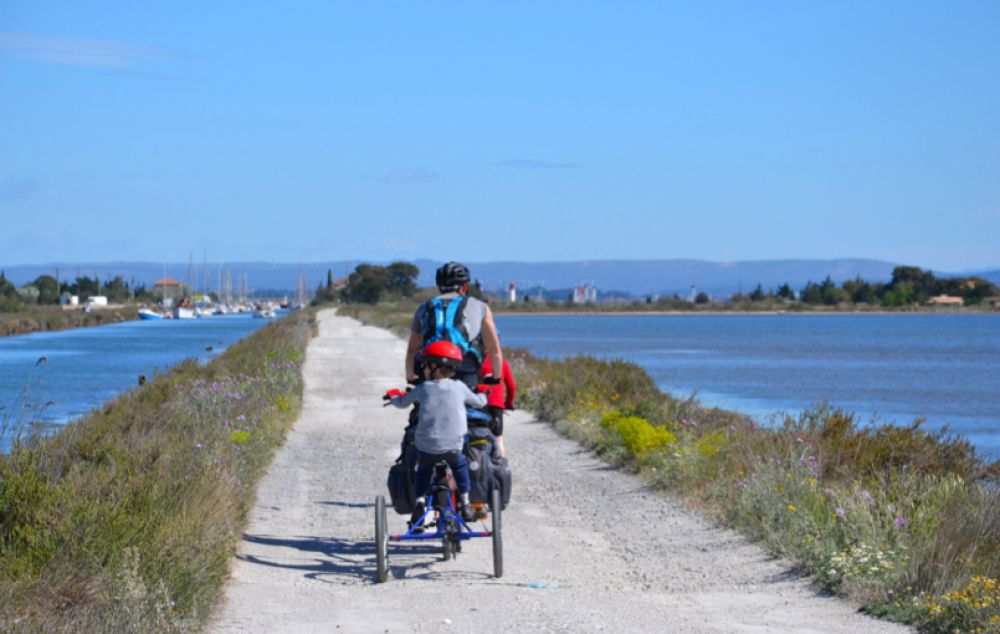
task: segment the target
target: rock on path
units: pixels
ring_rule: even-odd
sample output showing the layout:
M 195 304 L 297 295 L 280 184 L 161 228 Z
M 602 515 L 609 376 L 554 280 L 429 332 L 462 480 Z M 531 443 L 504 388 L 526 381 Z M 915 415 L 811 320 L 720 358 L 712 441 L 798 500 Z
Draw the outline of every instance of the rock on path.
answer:
M 302 414 L 260 485 L 254 510 L 222 603 L 208 628 L 216 632 L 695 632 L 699 633 L 764 632 L 905 632 L 909 629 L 865 617 L 844 601 L 819 595 L 809 582 L 733 532 L 710 524 L 668 497 L 652 491 L 630 475 L 615 471 L 522 411 L 511 416 L 504 429 L 514 477 L 513 499 L 504 516 L 504 578 L 493 579 L 491 543 L 488 539 L 469 540 L 456 560 L 444 562 L 433 543 L 389 546 L 390 581 L 375 584 L 373 499 L 385 491 L 386 472 L 396 456 L 407 413 L 381 406 L 380 394 L 401 384 L 405 343 L 390 333 L 323 310 L 319 318 L 320 334 L 309 346 L 304 368 L 305 396 Z M 405 519 L 389 509 L 389 532 L 404 531 Z

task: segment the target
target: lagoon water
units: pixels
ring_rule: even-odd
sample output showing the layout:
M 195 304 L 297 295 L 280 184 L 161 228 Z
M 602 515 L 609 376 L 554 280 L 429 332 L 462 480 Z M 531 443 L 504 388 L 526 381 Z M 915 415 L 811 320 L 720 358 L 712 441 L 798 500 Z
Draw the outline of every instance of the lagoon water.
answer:
M 16 425 L 18 420 L 51 425 L 62 424 L 87 412 L 137 384 L 139 374 L 151 379 L 155 371 L 163 371 L 185 359 L 196 358 L 204 362 L 268 322 L 246 313 L 192 320 L 135 321 L 102 326 L 6 337 L 0 339 L 0 422 Z M 0 452 L 8 448 L 9 438 L 0 438 Z
M 583 354 L 634 361 L 644 367 L 662 388 L 681 398 L 696 393 L 702 403 L 743 412 L 765 424 L 775 412 L 795 413 L 822 402 L 857 413 L 862 420 L 908 424 L 922 416 L 927 429 L 946 427 L 969 438 L 983 454 L 1000 459 L 1000 314 L 917 314 L 645 315 L 607 316 L 497 316 L 505 346 L 524 347 L 542 356 L 555 357 Z

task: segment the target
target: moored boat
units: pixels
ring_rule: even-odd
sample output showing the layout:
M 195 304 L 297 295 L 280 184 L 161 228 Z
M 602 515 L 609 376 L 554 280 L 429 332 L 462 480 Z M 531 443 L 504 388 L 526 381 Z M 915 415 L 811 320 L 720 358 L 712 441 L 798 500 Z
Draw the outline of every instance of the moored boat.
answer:
M 173 310 L 173 317 L 176 319 L 196 319 L 197 315 L 195 309 L 190 307 L 180 306 L 176 306 Z
M 138 315 L 140 319 L 145 320 L 161 320 L 165 319 L 165 315 L 161 313 L 148 308 L 143 308 L 138 310 Z

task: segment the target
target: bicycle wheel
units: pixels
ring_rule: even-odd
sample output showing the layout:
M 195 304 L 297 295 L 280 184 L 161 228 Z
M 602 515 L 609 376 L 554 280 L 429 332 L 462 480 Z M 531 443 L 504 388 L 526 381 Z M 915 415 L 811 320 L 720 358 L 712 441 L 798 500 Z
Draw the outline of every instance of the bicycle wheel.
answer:
M 495 578 L 501 578 L 503 574 L 503 559 L 501 501 L 500 491 L 495 488 L 491 491 L 490 503 L 492 516 L 491 534 L 492 538 L 494 574 Z
M 384 496 L 378 495 L 375 501 L 375 540 L 377 571 L 377 582 L 382 583 L 387 580 L 387 549 L 388 539 L 386 515 L 386 506 Z
M 457 540 L 454 535 L 457 528 L 454 519 L 447 519 L 444 534 L 442 537 L 442 548 L 443 560 L 447 561 L 455 557 L 457 553 Z

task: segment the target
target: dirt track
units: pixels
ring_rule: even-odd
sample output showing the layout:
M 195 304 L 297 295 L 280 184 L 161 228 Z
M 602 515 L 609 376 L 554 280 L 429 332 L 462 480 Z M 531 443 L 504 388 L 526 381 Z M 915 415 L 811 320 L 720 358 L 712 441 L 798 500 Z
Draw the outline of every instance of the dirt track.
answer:
M 303 413 L 260 487 L 257 502 L 225 598 L 210 629 L 220 632 L 331 631 L 358 632 L 591 632 L 905 632 L 910 630 L 862 616 L 843 600 L 820 596 L 806 581 L 734 533 L 705 522 L 669 498 L 650 491 L 631 476 L 613 470 L 523 412 L 508 421 L 505 434 L 515 481 L 512 503 L 504 514 L 504 578 L 494 580 L 489 539 L 467 541 L 457 560 L 444 562 L 432 542 L 416 546 L 390 545 L 390 581 L 375 584 L 373 499 L 385 491 L 385 475 L 397 453 L 406 412 L 381 406 L 380 394 L 402 383 L 403 342 L 391 334 L 324 311 L 320 318 L 320 335 L 310 345 L 304 370 L 306 390 Z M 389 532 L 401 532 L 406 520 L 390 511 Z

